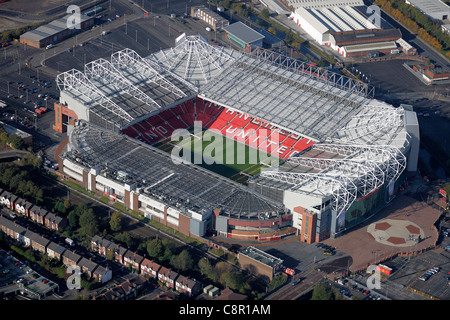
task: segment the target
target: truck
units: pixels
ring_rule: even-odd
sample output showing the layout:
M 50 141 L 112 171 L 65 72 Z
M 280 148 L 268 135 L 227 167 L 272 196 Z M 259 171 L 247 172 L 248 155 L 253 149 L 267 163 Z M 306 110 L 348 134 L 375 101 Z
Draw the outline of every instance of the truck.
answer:
M 74 246 L 75 244 L 75 243 L 72 239 L 68 238 L 67 239 L 66 237 L 65 242 L 71 246 Z

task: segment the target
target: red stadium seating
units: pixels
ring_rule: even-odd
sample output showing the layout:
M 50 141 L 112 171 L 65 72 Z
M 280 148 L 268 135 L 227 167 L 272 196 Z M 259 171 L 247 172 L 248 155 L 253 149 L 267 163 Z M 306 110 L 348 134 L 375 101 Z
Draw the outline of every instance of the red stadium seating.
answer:
M 269 151 L 273 154 L 281 158 L 286 158 L 296 152 L 299 152 L 311 146 L 314 142 L 307 139 L 290 133 L 284 130 L 281 130 L 262 119 L 254 118 L 247 114 L 230 111 L 226 108 L 196 97 L 195 99 L 188 100 L 180 104 L 173 108 L 160 111 L 160 113 L 138 123 L 123 130 L 123 133 L 142 141 L 152 144 L 170 137 L 174 130 L 178 129 L 194 127 L 194 121 L 201 121 L 203 129 L 213 129 L 231 138 L 263 151 Z

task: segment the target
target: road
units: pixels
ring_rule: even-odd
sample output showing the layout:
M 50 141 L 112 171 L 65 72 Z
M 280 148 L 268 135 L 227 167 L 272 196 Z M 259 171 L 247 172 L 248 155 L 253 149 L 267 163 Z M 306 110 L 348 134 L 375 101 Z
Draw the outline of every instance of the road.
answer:
M 265 300 L 296 300 L 308 292 L 313 289 L 317 282 L 324 278 L 326 274 L 322 272 L 318 271 L 314 268 L 312 268 L 295 276 L 293 280 L 287 282 L 284 286 L 279 289 L 274 293 L 265 298 Z M 296 285 L 292 285 L 292 281 L 296 281 Z

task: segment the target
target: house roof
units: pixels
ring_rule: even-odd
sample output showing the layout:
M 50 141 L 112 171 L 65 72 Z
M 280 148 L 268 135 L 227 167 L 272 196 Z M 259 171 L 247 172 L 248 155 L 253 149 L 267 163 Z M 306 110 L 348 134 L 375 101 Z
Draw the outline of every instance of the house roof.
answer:
M 102 275 L 106 273 L 108 269 L 107 269 L 104 267 L 100 265 L 98 265 L 96 269 L 95 269 L 93 273 L 95 274 L 93 275 Z
M 167 277 L 172 280 L 175 280 L 179 275 L 178 273 L 172 270 L 169 270 L 168 274 L 167 272 Z
M 128 249 L 118 244 L 116 246 L 115 244 L 114 250 L 113 248 L 115 254 L 118 254 L 123 256 L 127 251 Z
M 77 262 L 81 259 L 81 256 L 74 252 L 70 250 L 66 250 L 65 252 L 64 250 L 63 256 L 72 261 Z
M 127 251 L 124 256 L 124 257 L 133 261 L 137 263 L 140 263 L 145 258 L 135 252 L 131 251 Z
M 185 286 L 192 289 L 198 282 L 183 275 L 179 275 L 176 282 Z
M 228 287 L 223 290 L 222 290 L 220 295 L 213 300 L 245 300 L 248 298 L 245 295 L 233 292 L 230 288 L 229 289 Z
M 33 205 L 34 204 L 24 199 L 20 198 L 18 198 L 16 202 L 16 205 L 19 205 L 25 208 L 26 209 L 28 209 L 32 207 Z
M 63 253 L 66 249 L 66 248 L 54 242 L 50 241 L 50 242 L 47 247 L 48 249 L 53 251 L 59 254 L 63 254 Z
M 158 271 L 161 267 L 160 265 L 153 261 L 149 259 L 145 258 L 144 259 L 141 263 L 141 266 L 144 266 L 150 268 L 155 271 Z
M 6 199 L 9 199 L 10 201 L 14 201 L 18 198 L 17 196 L 13 194 L 8 191 L 4 190 L 0 197 L 2 197 Z
M 114 298 L 120 297 L 120 296 L 124 294 L 124 293 L 123 289 L 119 286 L 117 286 L 112 288 L 103 294 L 107 300 L 114 300 Z
M 232 34 L 241 40 L 246 43 L 252 43 L 259 40 L 264 38 L 264 36 L 258 32 L 239 21 L 239 22 L 234 23 L 224 28 L 226 31 Z
M 45 238 L 41 235 L 36 233 L 32 233 L 31 240 L 39 244 L 39 245 L 46 246 L 50 243 L 50 240 Z
M 96 235 L 92 237 L 91 242 L 93 242 L 97 245 L 103 248 L 108 249 L 112 246 L 116 246 L 116 244 L 114 242 L 110 241 L 107 239 L 101 237 L 97 235 Z
M 30 210 L 30 211 L 39 216 L 44 217 L 48 212 L 48 211 L 36 205 L 34 205 Z
M 87 268 L 88 271 L 90 272 L 94 272 L 94 271 L 98 266 L 98 264 L 84 257 L 82 257 L 80 261 L 78 263 L 79 266 Z
M 45 217 L 45 219 L 57 224 L 61 223 L 61 220 L 62 222 L 64 218 L 53 213 L 49 212 Z
M 91 238 L 91 242 L 93 242 L 97 244 L 98 244 L 102 241 L 102 237 L 98 236 L 99 235 L 95 235 Z

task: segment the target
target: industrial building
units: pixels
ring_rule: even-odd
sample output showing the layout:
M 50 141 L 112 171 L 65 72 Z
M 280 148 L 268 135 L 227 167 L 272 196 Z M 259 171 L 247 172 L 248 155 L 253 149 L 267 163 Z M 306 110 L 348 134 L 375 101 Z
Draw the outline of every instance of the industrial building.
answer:
M 177 46 L 142 57 L 132 50 L 126 49 L 113 53 L 110 59 L 99 59 L 86 64 L 83 72 L 74 69 L 62 73 L 56 77 L 61 99 L 55 106 L 57 127 L 66 129 L 69 140 L 66 152 L 60 156 L 60 175 L 79 183 L 88 190 L 105 195 L 148 218 L 172 227 L 184 234 L 202 239 L 212 232 L 218 236 L 243 241 L 276 241 L 290 235 L 296 234 L 309 243 L 336 236 L 369 218 L 391 201 L 407 172 L 416 172 L 420 139 L 416 114 L 407 108 L 397 108 L 373 98 L 374 89 L 368 85 L 321 68 L 262 49 L 249 52 L 210 45 L 199 36 L 183 36 L 178 39 Z M 239 140 L 253 149 L 266 150 L 273 137 L 277 137 L 276 152 L 281 161 L 251 178 L 245 186 L 192 163 L 174 162 L 170 154 L 154 147 L 157 142 L 168 140 L 176 129 L 192 128 L 200 120 L 204 129 L 212 128 L 224 135 L 233 127 L 251 131 Z M 250 138 L 261 129 L 269 130 L 268 139 L 257 141 Z
M 405 0 L 405 4 L 406 3 L 413 6 L 429 17 L 434 20 L 445 22 L 445 21 L 449 22 L 450 14 L 450 6 L 440 0 Z
M 374 13 L 360 1 L 341 1 L 337 3 L 333 1 L 320 0 L 316 1 L 299 1 L 292 0 L 291 3 L 296 6 L 290 17 L 295 22 L 313 38 L 319 45 L 329 46 L 343 57 L 365 56 L 374 51 L 385 54 L 395 52 L 398 47 L 396 41 L 403 38 L 399 29 L 395 29 L 379 16 Z
M 238 256 L 239 264 L 242 269 L 250 270 L 250 272 L 257 275 L 266 277 L 269 281 L 273 280 L 274 276 L 282 272 L 283 266 L 284 261 L 257 248 L 252 246 L 246 247 L 239 251 Z
M 205 22 L 210 26 L 212 30 L 216 31 L 221 30 L 228 26 L 229 25 L 229 21 L 221 16 L 215 12 L 209 9 L 204 6 L 200 6 L 196 7 L 192 7 L 191 10 L 191 16 L 195 18 L 197 18 Z
M 66 16 L 55 20 L 47 24 L 25 33 L 20 36 L 20 43 L 33 47 L 38 48 L 42 48 L 47 46 L 51 44 L 54 44 L 67 38 L 75 34 L 80 30 L 85 30 L 93 26 L 94 22 L 94 18 L 92 15 L 91 17 L 83 15 L 80 16 L 80 29 L 73 28 L 69 28 L 71 21 L 67 22 L 71 15 Z
M 263 48 L 263 42 L 264 36 L 260 33 L 248 26 L 241 22 L 236 22 L 223 29 L 226 31 L 226 36 L 230 41 L 238 46 L 248 52 L 257 48 Z

